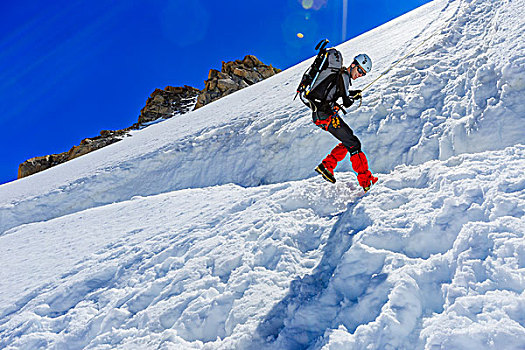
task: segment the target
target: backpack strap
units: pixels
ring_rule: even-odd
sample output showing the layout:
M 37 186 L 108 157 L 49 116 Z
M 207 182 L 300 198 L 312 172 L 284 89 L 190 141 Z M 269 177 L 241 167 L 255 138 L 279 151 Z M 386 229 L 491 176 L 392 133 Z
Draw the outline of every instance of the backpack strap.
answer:
M 343 75 L 346 69 L 345 67 L 342 67 L 339 72 L 339 75 L 337 81 L 337 88 L 338 94 L 342 97 L 343 101 L 343 105 L 347 107 L 351 106 L 353 102 L 353 100 L 349 98 L 347 89 L 345 87 Z

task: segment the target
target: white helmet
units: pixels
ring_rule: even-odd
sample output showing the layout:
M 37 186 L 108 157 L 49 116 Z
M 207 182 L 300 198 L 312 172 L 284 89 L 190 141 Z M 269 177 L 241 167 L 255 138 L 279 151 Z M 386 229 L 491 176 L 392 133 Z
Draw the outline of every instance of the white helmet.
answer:
M 366 73 L 369 73 L 372 68 L 372 62 L 370 58 L 367 54 L 358 54 L 354 59 L 362 69 L 364 69 Z

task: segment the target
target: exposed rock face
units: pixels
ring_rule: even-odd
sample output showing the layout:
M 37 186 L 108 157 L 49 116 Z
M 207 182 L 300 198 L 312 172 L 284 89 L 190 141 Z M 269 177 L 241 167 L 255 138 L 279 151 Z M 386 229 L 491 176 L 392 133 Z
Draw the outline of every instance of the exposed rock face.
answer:
M 73 147 L 67 152 L 32 158 L 19 165 L 18 178 L 28 176 L 83 155 L 121 140 L 127 135 L 130 130 L 139 129 L 148 125 L 160 119 L 167 119 L 177 115 L 186 113 L 236 91 L 265 79 L 281 71 L 271 66 L 265 65 L 254 56 L 248 55 L 244 59 L 230 62 L 223 62 L 221 72 L 211 69 L 208 78 L 205 82 L 205 90 L 200 90 L 189 86 L 179 87 L 167 86 L 164 90 L 156 89 L 148 99 L 145 106 L 141 111 L 138 122 L 127 128 L 113 131 L 105 130 L 101 131 L 100 135 L 93 138 L 87 138 L 81 141 L 80 145 Z
M 142 110 L 138 120 L 138 124 L 143 125 L 150 123 L 159 119 L 167 119 L 179 114 L 183 114 L 193 109 L 195 105 L 197 97 L 201 92 L 200 90 L 186 85 L 183 87 L 175 87 L 167 86 L 164 90 L 156 89 L 147 100 L 146 105 Z
M 80 145 L 74 146 L 67 152 L 31 158 L 20 164 L 18 171 L 18 178 L 25 177 L 78 157 L 103 147 L 121 140 L 133 127 L 115 131 L 105 130 L 101 131 L 100 135 L 93 138 L 87 138 L 81 141 Z
M 220 72 L 213 69 L 209 70 L 208 80 L 205 81 L 205 88 L 202 93 L 198 96 L 197 103 L 194 108 L 197 109 L 226 95 L 263 80 L 280 72 L 281 70 L 264 64 L 252 55 L 247 55 L 243 60 L 239 60 L 228 62 L 223 62 L 222 67 Z

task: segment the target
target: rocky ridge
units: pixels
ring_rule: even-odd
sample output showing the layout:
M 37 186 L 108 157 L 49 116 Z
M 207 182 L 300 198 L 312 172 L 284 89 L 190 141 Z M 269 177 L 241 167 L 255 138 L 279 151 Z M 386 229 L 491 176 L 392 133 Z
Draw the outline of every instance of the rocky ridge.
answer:
M 23 178 L 91 152 L 121 140 L 128 135 L 130 131 L 140 129 L 157 122 L 183 114 L 203 106 L 241 89 L 254 84 L 276 74 L 282 70 L 264 64 L 252 55 L 248 55 L 242 60 L 237 60 L 229 62 L 222 62 L 221 72 L 210 68 L 208 79 L 204 82 L 206 87 L 202 90 L 189 86 L 177 87 L 168 86 L 164 89 L 155 89 L 146 102 L 145 106 L 141 111 L 138 122 L 129 127 L 118 130 L 102 130 L 98 136 L 82 140 L 80 144 L 72 147 L 69 151 L 57 154 L 35 157 L 27 160 L 19 165 L 18 178 Z
M 238 60 L 222 63 L 221 72 L 210 68 L 208 78 L 205 82 L 205 88 L 198 97 L 195 109 L 199 108 L 233 92 L 254 84 L 276 74 L 282 70 L 264 64 L 252 55 L 248 55 L 242 60 Z

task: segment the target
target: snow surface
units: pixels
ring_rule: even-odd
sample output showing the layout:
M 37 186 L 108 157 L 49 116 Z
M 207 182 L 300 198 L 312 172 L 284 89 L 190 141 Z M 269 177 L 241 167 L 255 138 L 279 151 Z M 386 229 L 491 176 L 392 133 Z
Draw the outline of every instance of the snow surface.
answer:
M 466 349 L 525 349 L 525 103 L 524 0 L 494 2 L 486 0 L 456 1 L 436 0 L 338 47 L 348 60 L 359 52 L 366 52 L 374 59 L 374 71 L 353 84 L 357 89 L 366 85 L 415 48 L 413 53 L 364 93 L 364 103 L 344 117 L 362 141 L 372 167 L 381 181 L 364 197 L 346 159 L 336 171 L 337 185 L 327 184 L 312 170 L 338 141 L 312 125 L 309 110 L 293 98 L 295 87 L 311 59 L 268 79 L 190 113 L 151 126 L 118 143 L 37 174 L 0 186 L 0 348 L 15 349 Z

